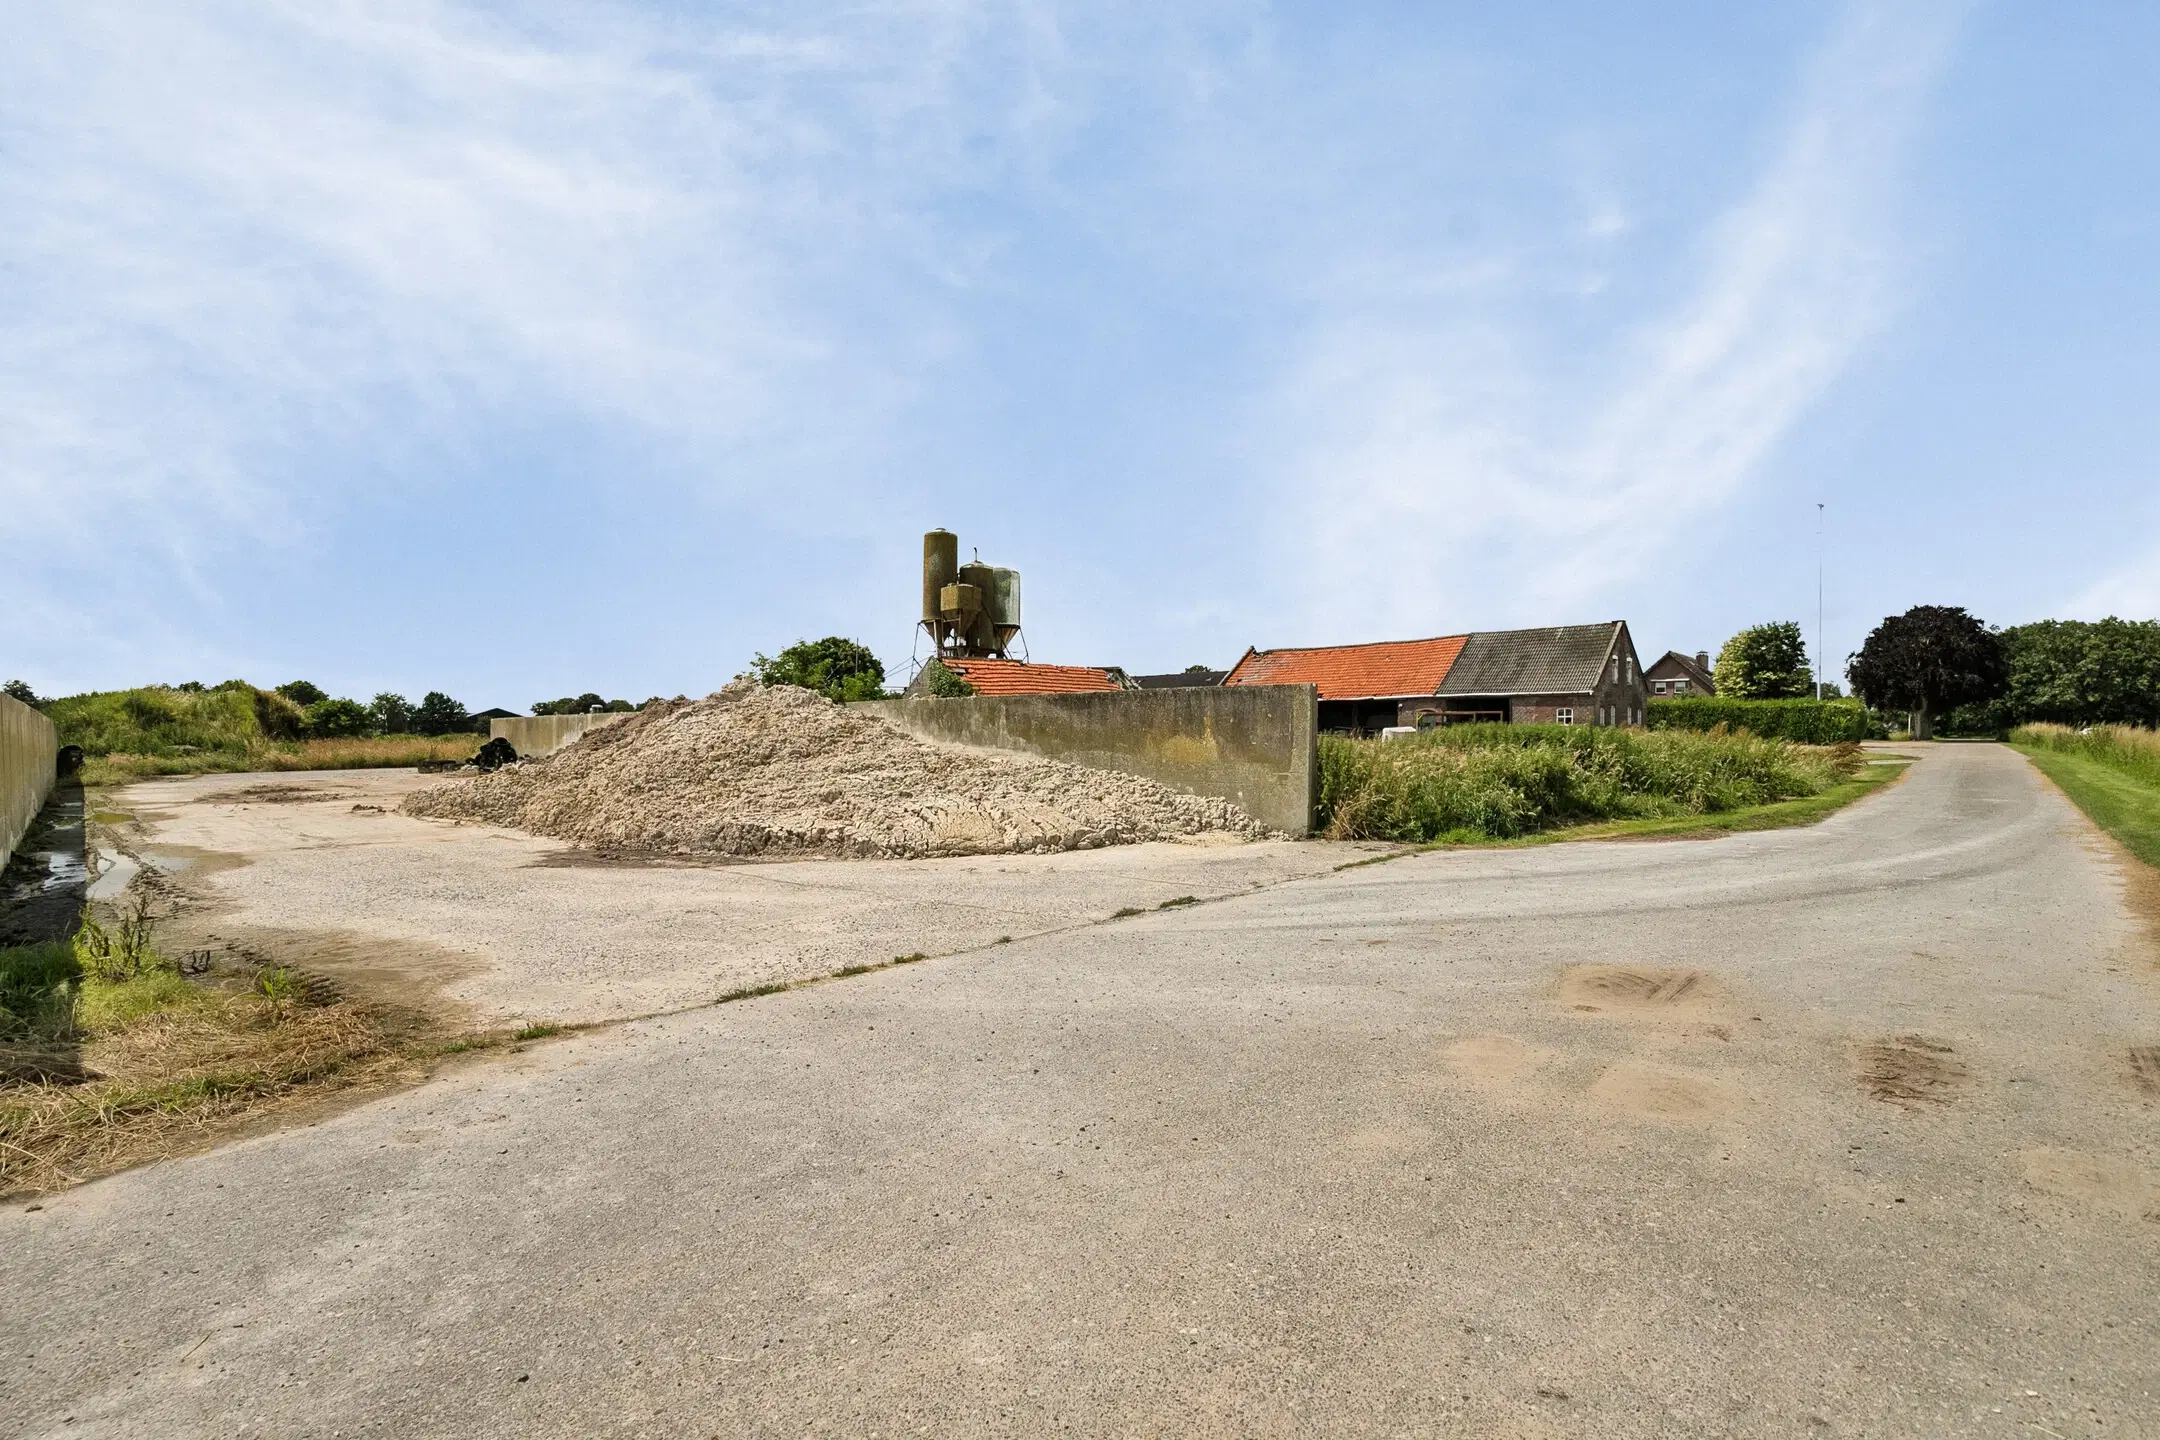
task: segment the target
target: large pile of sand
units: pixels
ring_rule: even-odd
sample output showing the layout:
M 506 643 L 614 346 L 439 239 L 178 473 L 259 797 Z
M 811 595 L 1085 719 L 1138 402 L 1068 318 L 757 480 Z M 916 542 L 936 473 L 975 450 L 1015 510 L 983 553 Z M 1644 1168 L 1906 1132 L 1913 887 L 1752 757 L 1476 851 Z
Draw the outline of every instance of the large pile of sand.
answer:
M 550 757 L 416 792 L 401 807 L 407 814 L 486 821 L 603 850 L 690 854 L 813 854 L 915 857 L 1066 850 L 1178 837 L 1212 830 L 1254 837 L 1263 829 L 1229 801 L 1183 794 L 1143 778 L 1046 760 L 931 745 L 876 717 L 832 703 L 807 690 L 739 682 L 701 701 L 656 702 L 624 721 L 596 729 Z

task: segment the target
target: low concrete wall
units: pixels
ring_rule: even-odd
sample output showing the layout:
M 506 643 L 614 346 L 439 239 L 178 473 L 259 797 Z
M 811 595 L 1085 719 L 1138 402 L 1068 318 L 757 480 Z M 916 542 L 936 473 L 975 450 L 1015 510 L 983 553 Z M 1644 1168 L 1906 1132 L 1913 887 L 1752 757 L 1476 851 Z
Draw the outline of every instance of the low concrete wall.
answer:
M 5 695 L 0 695 L 0 865 L 11 854 L 44 804 L 56 781 L 57 729 L 42 713 Z
M 924 739 L 1012 750 L 1142 776 L 1185 792 L 1231 799 L 1262 823 L 1298 838 L 1309 835 L 1317 796 L 1317 695 L 1312 686 L 1221 687 L 1056 695 L 859 701 L 859 708 L 879 714 Z
M 506 738 L 521 758 L 533 758 L 549 754 L 565 746 L 589 729 L 623 720 L 629 712 L 611 712 L 527 717 L 499 718 L 490 721 L 490 738 Z

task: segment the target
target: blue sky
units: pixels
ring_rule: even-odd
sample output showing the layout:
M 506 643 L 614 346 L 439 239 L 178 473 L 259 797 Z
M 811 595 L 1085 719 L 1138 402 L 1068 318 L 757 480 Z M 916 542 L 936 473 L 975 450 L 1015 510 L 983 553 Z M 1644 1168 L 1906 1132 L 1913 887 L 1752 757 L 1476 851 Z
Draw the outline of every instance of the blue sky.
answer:
M 988 560 L 1022 569 L 1033 657 L 1150 670 L 1229 662 L 1245 649 L 1625 617 L 1645 653 L 1712 648 L 1747 622 L 1815 618 L 1816 502 L 1827 503 L 1828 648 L 1837 667 L 1879 617 L 1918 603 L 1962 604 L 1994 623 L 2160 610 L 2160 6 L 1800 5 L 715 4 L 218 3 L 56 7 L 6 1 L 0 86 L 0 670 L 51 694 L 159 680 L 308 677 L 341 694 L 446 689 L 476 708 L 575 692 L 700 694 L 793 638 L 851 634 L 906 668 L 922 529 L 942 523 Z

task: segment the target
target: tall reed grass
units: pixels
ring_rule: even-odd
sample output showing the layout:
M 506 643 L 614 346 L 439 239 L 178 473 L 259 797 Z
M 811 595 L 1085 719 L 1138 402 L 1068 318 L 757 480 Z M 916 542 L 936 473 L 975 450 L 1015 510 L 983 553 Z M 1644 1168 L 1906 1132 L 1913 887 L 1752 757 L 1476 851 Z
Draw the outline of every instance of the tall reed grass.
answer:
M 2160 786 L 2160 731 L 2122 725 L 2099 725 L 2084 729 L 2049 723 L 2034 723 L 2016 727 L 2008 736 L 2012 743 L 2096 760 L 2154 786 Z
M 1522 725 L 1476 725 L 1444 728 L 1385 742 L 1322 736 L 1320 824 L 1330 838 L 1424 842 L 1446 837 L 1511 838 L 1569 824 L 1600 820 L 1716 813 L 1822 793 L 1857 772 L 1864 762 L 1857 746 L 1807 747 L 1745 733 Z
M 91 784 L 119 783 L 161 775 L 413 767 L 425 761 L 468 760 L 484 737 L 460 734 L 440 737 L 395 736 L 312 740 L 278 743 L 257 740 L 240 747 L 182 753 L 154 754 L 114 753 L 85 760 L 82 775 Z

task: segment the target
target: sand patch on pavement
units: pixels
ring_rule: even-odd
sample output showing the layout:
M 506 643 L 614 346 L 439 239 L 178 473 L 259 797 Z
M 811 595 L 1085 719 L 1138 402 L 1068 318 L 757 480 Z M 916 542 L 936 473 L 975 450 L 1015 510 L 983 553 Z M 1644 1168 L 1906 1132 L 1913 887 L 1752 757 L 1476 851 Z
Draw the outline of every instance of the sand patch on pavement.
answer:
M 2160 1191 L 2142 1169 L 2132 1162 L 2115 1157 L 2056 1147 L 2041 1147 L 2023 1150 L 2018 1157 L 2023 1178 L 2036 1189 L 2100 1212 L 2128 1217 L 2160 1218 Z
M 1948 1043 L 1913 1033 L 1855 1045 L 1854 1058 L 1862 1087 L 1875 1099 L 1912 1108 L 1950 1103 L 1970 1082 L 1971 1074 Z
M 1559 1000 L 1571 1010 L 1584 1013 L 1608 1012 L 1645 1016 L 1690 1016 L 1700 1012 L 1720 994 L 1715 978 L 1703 970 L 1602 964 L 1569 966 L 1559 982 Z
M 1728 1084 L 1705 1074 L 1626 1060 L 1607 1069 L 1591 1086 L 1588 1095 L 1602 1106 L 1647 1120 L 1682 1123 L 1707 1121 L 1734 1110 L 1740 1098 Z

